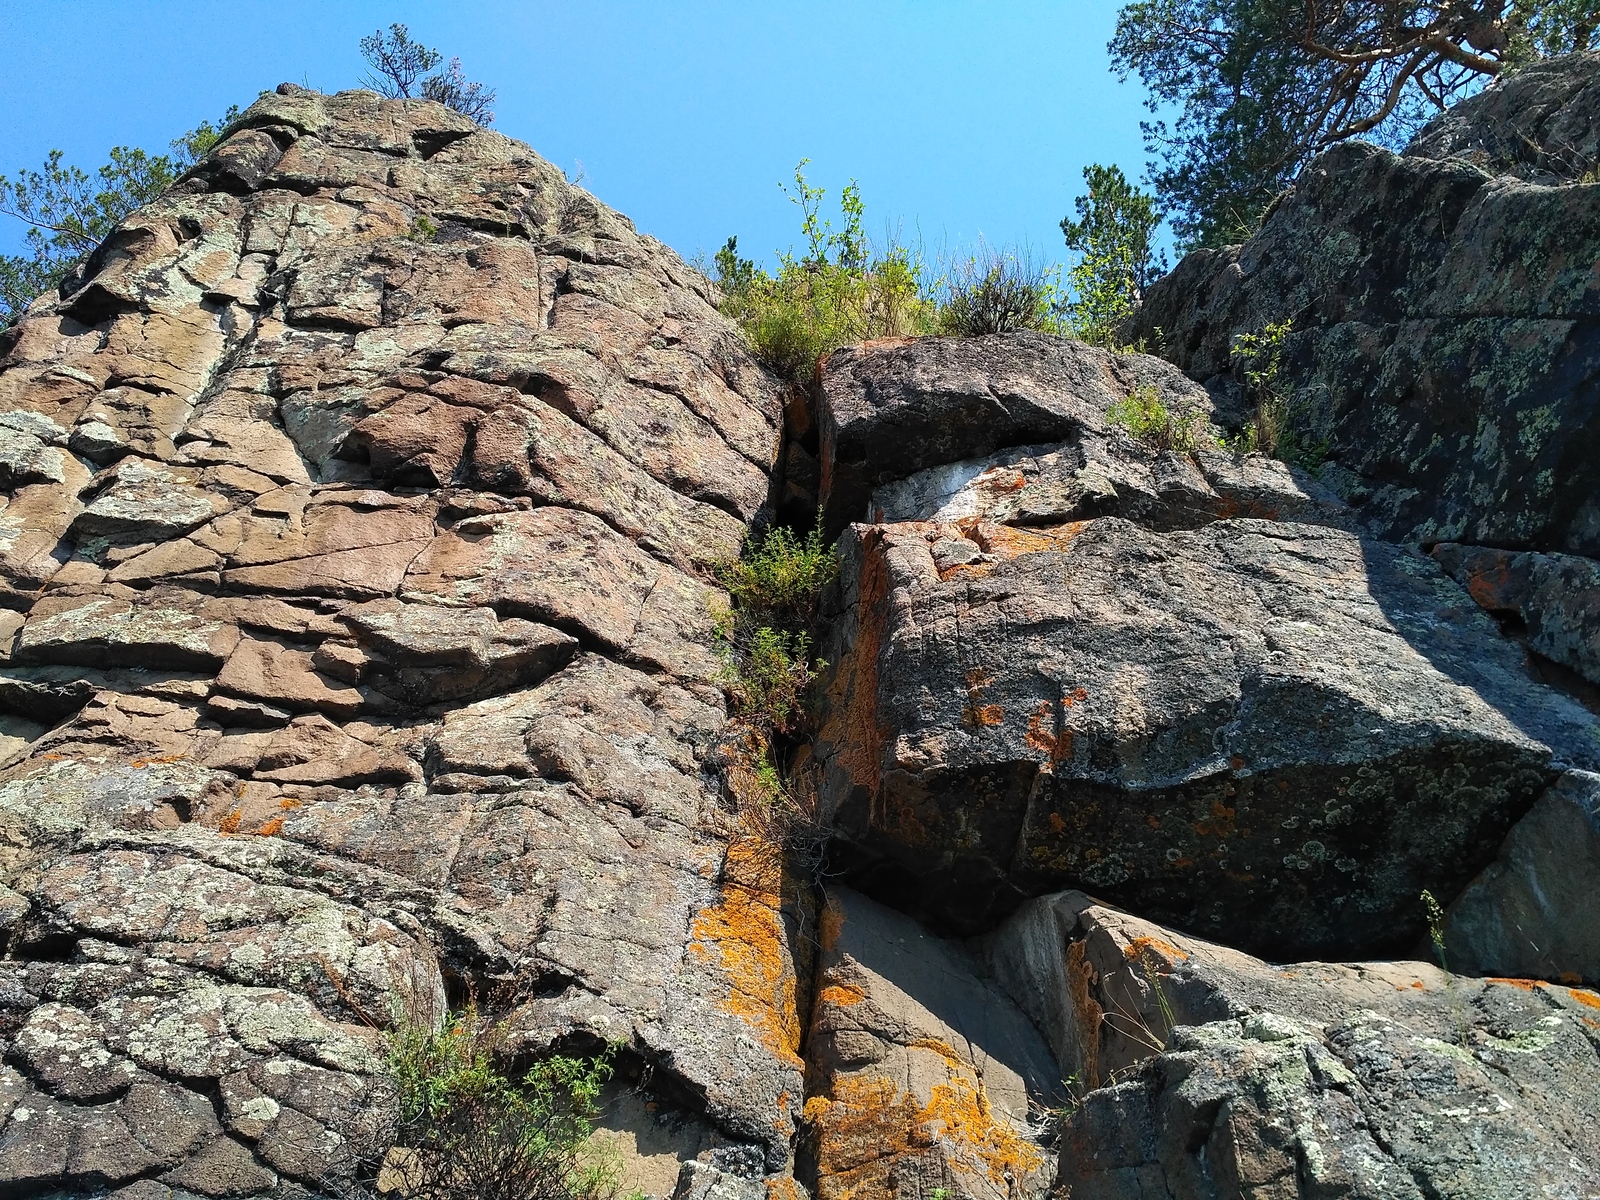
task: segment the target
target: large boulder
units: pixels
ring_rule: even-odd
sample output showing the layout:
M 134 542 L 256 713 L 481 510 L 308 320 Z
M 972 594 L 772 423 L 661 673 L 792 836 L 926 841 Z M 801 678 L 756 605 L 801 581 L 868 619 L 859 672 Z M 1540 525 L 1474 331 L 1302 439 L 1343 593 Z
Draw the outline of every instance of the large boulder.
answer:
M 699 1178 L 748 1188 L 786 1165 L 804 1094 L 793 923 L 806 900 L 771 855 L 752 851 L 725 819 L 709 753 L 727 725 L 712 638 L 712 562 L 739 549 L 747 522 L 766 510 L 782 421 L 778 386 L 750 357 L 699 275 L 525 147 L 434 104 L 285 87 L 255 103 L 176 189 L 123 222 L 78 276 L 0 336 L 0 480 L 10 492 L 0 538 L 0 703 L 7 723 L 0 783 L 0 1054 L 0 1192 L 77 1194 L 153 1178 L 183 1195 L 342 1194 L 382 1111 L 386 1030 L 403 1021 L 428 1025 L 471 995 L 498 1019 L 514 1055 L 619 1047 L 620 1062 L 666 1099 L 633 1109 L 646 1124 L 675 1114 L 703 1129 Z M 651 1127 L 617 1133 L 650 1144 Z
M 843 544 L 843 579 L 828 660 L 835 664 L 819 744 L 824 806 L 844 842 L 840 860 L 863 889 L 959 933 L 983 932 L 1027 895 L 1084 885 L 1153 918 L 1276 957 L 1346 957 L 1405 951 L 1424 933 L 1421 889 L 1452 897 L 1494 858 L 1503 836 L 1566 767 L 1600 762 L 1600 730 L 1582 706 L 1528 677 L 1521 652 L 1429 557 L 1343 529 L 1347 510 L 1302 475 L 1256 458 L 1154 451 L 1105 426 L 1106 399 L 1086 390 L 1077 402 L 1100 417 L 1060 445 L 978 460 L 878 487 L 873 504 L 886 523 L 854 526 Z M 1189 480 L 1180 520 L 1152 480 Z M 950 350 L 921 343 L 879 353 L 942 360 Z M 1295 520 L 1237 516 L 1247 492 L 1261 513 Z M 822 380 L 823 405 L 833 403 L 834 363 Z M 857 395 L 846 378 L 840 404 L 852 408 Z
M 1600 1045 L 1600 997 L 1591 991 L 1512 979 L 1463 979 L 1421 962 L 1273 965 L 1111 909 L 1078 892 L 1031 901 L 984 942 L 983 955 L 995 976 L 1046 1032 L 1073 1084 L 1074 1100 L 1059 1111 L 1057 1189 L 1077 1200 L 1281 1197 L 1586 1197 L 1600 1185 L 1600 1145 L 1592 1127 L 1600 1090 L 1595 1051 Z

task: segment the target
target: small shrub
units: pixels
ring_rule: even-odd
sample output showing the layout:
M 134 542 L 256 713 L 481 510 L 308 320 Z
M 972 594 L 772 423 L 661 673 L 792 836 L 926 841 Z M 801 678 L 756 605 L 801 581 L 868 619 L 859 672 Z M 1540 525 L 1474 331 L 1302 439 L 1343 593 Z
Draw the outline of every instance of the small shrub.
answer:
M 732 607 L 717 615 L 718 636 L 724 664 L 724 683 L 735 720 L 733 735 L 725 740 L 729 794 L 745 831 L 821 861 L 814 820 L 815 804 L 813 781 L 803 770 L 797 776 L 781 768 L 808 734 L 812 714 L 810 700 L 817 673 L 827 665 L 812 655 L 812 638 L 821 591 L 836 578 L 839 566 L 835 550 L 823 542 L 820 511 L 816 524 L 805 537 L 779 525 L 747 540 L 742 557 L 718 565 L 715 576 L 728 591 Z
M 833 548 L 824 544 L 820 511 L 815 525 L 803 539 L 786 526 L 773 526 L 761 535 L 748 535 L 743 556 L 720 564 L 715 571 L 716 579 L 728 592 L 742 622 L 752 625 L 773 625 L 795 632 L 805 631 L 812 622 L 820 593 L 838 574 L 838 558 Z
M 499 1031 L 471 1006 L 436 1030 L 403 1023 L 392 1037 L 387 1063 L 396 1088 L 397 1116 L 389 1162 L 398 1193 L 408 1200 L 601 1200 L 616 1193 L 618 1166 L 615 1157 L 599 1151 L 590 1141 L 599 1093 L 612 1074 L 609 1054 L 592 1060 L 557 1056 L 535 1063 L 519 1080 L 503 1075 L 495 1061 L 501 1048 Z
M 754 354 L 776 374 L 803 383 L 809 379 L 818 358 L 840 347 L 875 338 L 931 332 L 935 312 L 920 255 L 893 236 L 877 247 L 866 238 L 860 187 L 853 181 L 843 189 L 840 206 L 844 228 L 836 232 L 820 212 L 825 191 L 806 182 L 803 159 L 795 171 L 795 190 L 783 189 L 802 211 L 802 233 L 808 246 L 802 258 L 785 252 L 775 276 L 737 255 L 737 240 L 732 238 L 714 258 L 724 312 L 739 324 Z
M 409 232 L 405 236 L 410 240 L 420 243 L 432 242 L 438 236 L 439 228 L 425 215 L 419 215 L 413 219 Z
M 1231 346 L 1256 416 L 1230 444 L 1237 453 L 1260 452 L 1294 464 L 1314 469 L 1326 460 L 1332 442 L 1325 430 L 1327 418 L 1312 405 L 1310 395 L 1294 395 L 1282 381 L 1283 358 L 1287 339 L 1292 330 L 1292 320 L 1268 323 L 1263 329 L 1237 334 Z
M 1217 436 L 1206 414 L 1200 411 L 1174 412 L 1167 407 L 1154 387 L 1145 386 L 1137 389 L 1129 397 L 1113 404 L 1107 412 L 1108 420 L 1153 449 L 1192 453 L 1203 446 L 1217 446 Z
M 1035 265 L 1028 256 L 983 252 L 953 266 L 947 277 L 947 296 L 938 314 L 937 326 L 940 333 L 956 336 L 978 336 L 1030 330 L 1058 331 L 1060 316 L 1055 273 Z

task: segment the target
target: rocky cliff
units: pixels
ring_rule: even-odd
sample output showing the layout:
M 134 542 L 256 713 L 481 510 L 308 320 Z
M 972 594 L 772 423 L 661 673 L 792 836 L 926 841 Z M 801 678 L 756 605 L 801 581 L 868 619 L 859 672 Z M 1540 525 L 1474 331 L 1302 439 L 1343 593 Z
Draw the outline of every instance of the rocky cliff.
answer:
M 81 273 L 0 338 L 0 729 L 0 1197 L 341 1197 L 378 1183 L 390 1035 L 473 1003 L 498 1022 L 507 1063 L 612 1048 L 619 1070 L 598 1134 L 623 1157 L 625 1186 L 680 1200 L 876 1200 L 881 1197 L 1592 1196 L 1600 1185 L 1600 978 L 1600 729 L 1568 662 L 1595 627 L 1579 569 L 1594 428 L 1593 292 L 1564 250 L 1600 217 L 1600 186 L 1567 183 L 1494 131 L 1533 111 L 1550 145 L 1592 129 L 1590 60 L 1513 80 L 1424 137 L 1429 155 L 1335 150 L 1307 178 L 1334 178 L 1346 158 L 1412 182 L 1286 198 L 1249 247 L 1188 260 L 1150 298 L 1175 363 L 1036 335 L 878 343 L 831 355 L 808 398 L 789 394 L 751 358 L 704 279 L 526 148 L 431 104 L 282 88 L 253 105 L 176 189 L 123 224 Z M 1339 344 L 1382 360 L 1414 322 L 1444 322 L 1468 348 L 1430 371 L 1547 345 L 1566 393 L 1522 380 L 1440 391 L 1497 434 L 1415 452 L 1427 399 L 1413 382 L 1340 391 L 1339 466 L 1316 476 L 1259 455 L 1153 450 L 1109 415 L 1134 392 L 1227 419 L 1226 329 L 1284 313 L 1271 238 L 1345 204 L 1389 275 L 1349 265 L 1370 306 L 1450 295 L 1435 252 L 1387 262 L 1435 185 L 1472 210 L 1483 245 L 1527 245 L 1523 272 L 1456 270 L 1515 315 L 1407 317 Z M 840 539 L 841 579 L 826 599 L 824 692 L 811 762 L 826 861 L 800 860 L 731 805 L 715 564 L 738 553 L 749 527 L 814 502 Z M 1428 964 L 1424 888 L 1450 905 L 1446 972 Z M 1294 370 L 1310 369 L 1319 324 L 1297 316 Z M 1329 234 L 1318 271 L 1350 258 Z

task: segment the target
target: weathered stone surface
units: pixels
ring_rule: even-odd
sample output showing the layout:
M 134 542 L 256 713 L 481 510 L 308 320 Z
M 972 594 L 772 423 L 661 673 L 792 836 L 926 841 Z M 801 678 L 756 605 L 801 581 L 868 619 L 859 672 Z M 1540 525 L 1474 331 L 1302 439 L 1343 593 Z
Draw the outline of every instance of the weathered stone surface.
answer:
M 853 867 L 863 885 L 962 931 L 979 932 L 1025 895 L 1079 882 L 1164 921 L 1277 955 L 1345 956 L 1405 949 L 1421 934 L 1420 889 L 1453 896 L 1494 854 L 1500 838 L 1565 766 L 1600 758 L 1600 736 L 1589 713 L 1523 674 L 1520 654 L 1427 557 L 1327 527 L 1242 520 L 1160 535 L 1114 517 L 1037 529 L 919 524 L 855 528 L 845 550 L 846 605 L 830 660 L 838 663 L 821 741 L 825 803 L 859 855 Z M 966 541 L 984 553 L 953 556 L 948 544 Z
M 1421 963 L 1273 966 L 1066 893 L 1033 901 L 985 942 L 994 972 L 1050 1037 L 1082 1092 L 1060 1126 L 1058 1187 L 1077 1197 L 1347 1196 L 1582 1197 L 1600 1181 L 1600 1149 L 1591 1120 L 1600 1093 L 1594 992 L 1517 980 L 1463 980 Z
M 1195 251 L 1150 290 L 1125 335 L 1162 337 L 1162 352 L 1196 379 L 1225 390 L 1233 334 L 1292 318 L 1282 381 L 1308 399 L 1330 440 L 1337 484 L 1371 527 L 1386 537 L 1600 556 L 1600 453 L 1596 452 L 1600 294 L 1600 187 L 1576 181 L 1594 163 L 1596 53 L 1552 61 L 1511 77 L 1437 119 L 1402 156 L 1354 141 L 1336 146 L 1315 159 L 1243 247 Z
M 383 1117 L 382 1032 L 397 1020 L 436 1021 L 452 978 L 505 1019 L 515 1054 L 622 1047 L 686 1121 L 706 1131 L 695 1194 L 724 1195 L 786 1169 L 804 1095 L 797 929 L 810 895 L 731 834 L 709 753 L 727 724 L 712 636 L 711 563 L 738 551 L 747 523 L 767 509 L 782 422 L 779 385 L 751 359 L 702 277 L 521 145 L 434 104 L 284 87 L 251 107 L 184 182 L 114 230 L 71 295 L 43 297 L 0 343 L 0 579 L 5 765 L 0 771 L 0 1031 L 0 1191 L 193 1196 L 344 1194 Z
M 822 364 L 820 386 L 821 492 L 831 535 L 850 522 L 871 518 L 868 501 L 874 489 L 927 468 L 973 459 L 994 450 L 1107 433 L 1106 409 L 1140 387 L 1153 387 L 1171 409 L 1210 416 L 1213 406 L 1207 394 L 1158 360 L 1142 355 L 1114 355 L 1078 342 L 1032 333 L 969 339 L 922 339 L 837 350 Z
M 1506 838 L 1499 855 L 1456 899 L 1447 911 L 1444 929 L 1449 964 L 1456 970 L 1471 974 L 1544 978 L 1592 984 L 1600 983 L 1600 914 L 1595 903 L 1595 881 L 1600 878 L 1600 776 L 1578 771 L 1568 773 L 1546 792 Z
M 1541 655 L 1572 670 L 1592 684 L 1600 684 L 1600 562 L 1571 555 L 1508 551 L 1443 543 L 1434 547 L 1432 554 L 1484 609 L 1498 616 L 1515 618 L 1525 632 L 1528 647 Z
M 939 1188 L 961 1197 L 1039 1193 L 1047 1184 L 1055 1162 L 1040 1142 L 1033 1115 L 1062 1102 L 1061 1075 L 1033 1024 L 958 945 L 937 939 L 908 919 L 846 889 L 831 889 L 822 920 L 823 944 L 807 1056 L 814 1082 L 806 1111 L 819 1200 L 926 1195 Z

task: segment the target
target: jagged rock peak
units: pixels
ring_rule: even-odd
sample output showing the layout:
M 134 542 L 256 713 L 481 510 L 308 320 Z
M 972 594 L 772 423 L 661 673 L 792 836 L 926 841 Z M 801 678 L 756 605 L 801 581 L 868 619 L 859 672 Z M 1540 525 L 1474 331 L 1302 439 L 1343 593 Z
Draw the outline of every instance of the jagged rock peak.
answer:
M 431 103 L 285 87 L 255 103 L 176 188 L 122 223 L 62 295 L 43 296 L 0 342 L 0 721 L 5 737 L 0 773 L 0 1053 L 0 1190 L 82 1192 L 155 1179 L 185 1195 L 285 1195 L 346 1187 L 384 1102 L 384 1028 L 403 1018 L 427 1023 L 471 993 L 500 1018 L 514 1054 L 619 1045 L 628 1070 L 650 1072 L 698 1185 L 783 1170 L 802 1094 L 791 890 L 776 865 L 728 833 L 710 755 L 726 725 L 708 563 L 734 552 L 770 495 L 782 421 L 777 383 L 751 359 L 698 274 L 523 145 Z

